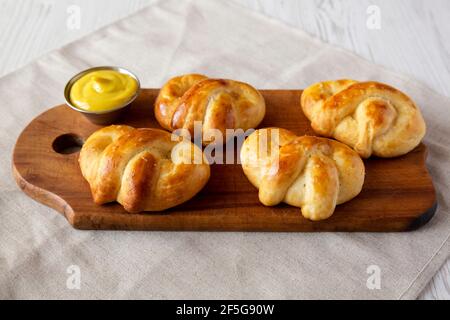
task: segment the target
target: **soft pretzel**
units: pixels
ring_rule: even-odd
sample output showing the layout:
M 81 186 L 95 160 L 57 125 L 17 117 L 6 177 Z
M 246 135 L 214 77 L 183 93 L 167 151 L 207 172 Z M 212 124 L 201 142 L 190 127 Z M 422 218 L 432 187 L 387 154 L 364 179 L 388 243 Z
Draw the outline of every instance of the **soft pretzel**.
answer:
M 241 129 L 246 130 L 256 127 L 263 120 L 265 113 L 265 101 L 260 92 L 248 84 L 232 80 L 216 79 L 210 79 L 204 76 L 196 74 L 189 74 L 170 79 L 161 89 L 155 103 L 155 116 L 160 125 L 166 129 L 172 131 L 179 129 L 188 129 L 192 138 L 194 134 L 194 121 L 201 121 L 202 136 L 203 144 L 206 145 L 214 141 L 214 129 L 219 130 L 222 136 L 226 138 L 226 129 Z
M 385 84 L 374 82 L 357 82 L 353 80 L 337 80 L 317 83 L 307 88 L 301 96 L 301 104 L 304 113 L 311 122 L 311 126 L 316 133 L 328 137 L 332 137 L 350 146 L 359 153 L 362 157 L 367 158 L 373 155 L 381 157 L 393 157 L 405 154 L 414 149 L 422 140 L 426 131 L 426 125 L 419 109 L 409 97 L 400 91 Z
M 329 218 L 333 214 L 336 205 L 350 200 L 360 193 L 364 180 L 365 170 L 363 162 L 356 152 L 344 144 L 330 139 L 308 136 L 297 136 L 288 130 L 276 128 L 270 128 L 254 131 L 245 141 L 241 150 L 241 162 L 245 174 L 253 185 L 259 189 L 259 199 L 265 206 L 273 206 L 283 202 L 301 208 L 302 213 L 305 218 L 315 221 Z
M 171 134 L 165 131 L 156 129 L 135 129 L 129 126 L 119 125 L 112 125 L 101 129 L 93 133 L 84 144 L 80 152 L 79 161 L 82 174 L 90 185 L 93 198 L 95 203 L 100 204 L 117 201 L 129 212 L 152 211 L 160 211 L 180 204 L 188 200 L 201 190 L 208 180 L 210 175 L 210 169 L 200 149 L 189 141 L 184 140 L 180 142 L 172 141 Z

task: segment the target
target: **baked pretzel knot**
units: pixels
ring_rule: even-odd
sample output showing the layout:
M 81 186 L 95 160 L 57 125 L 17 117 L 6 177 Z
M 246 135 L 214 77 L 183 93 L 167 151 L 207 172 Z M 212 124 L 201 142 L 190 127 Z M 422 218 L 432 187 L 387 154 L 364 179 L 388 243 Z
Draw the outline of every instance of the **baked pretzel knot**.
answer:
M 241 159 L 244 172 L 252 184 L 259 189 L 259 199 L 265 206 L 273 206 L 283 202 L 300 208 L 304 217 L 315 221 L 329 218 L 333 214 L 336 205 L 350 200 L 360 193 L 364 180 L 365 169 L 362 161 L 358 154 L 346 145 L 330 139 L 308 136 L 297 136 L 288 130 L 276 128 L 256 130 L 249 136 L 244 143 L 241 150 Z
M 358 82 L 351 80 L 337 80 L 317 83 L 305 89 L 300 100 L 305 115 L 311 122 L 311 126 L 316 133 L 328 137 L 332 137 L 350 146 L 363 157 L 367 158 L 373 155 L 381 157 L 393 157 L 405 154 L 414 149 L 421 141 L 425 134 L 426 128 L 424 120 L 419 109 L 408 96 L 396 89 L 385 84 L 374 82 Z
M 176 142 L 171 140 L 171 134 L 165 131 L 156 129 L 135 129 L 129 126 L 113 125 L 101 129 L 93 133 L 84 144 L 80 152 L 79 161 L 82 174 L 90 185 L 93 198 L 95 203 L 100 204 L 117 201 L 129 212 L 152 211 L 160 211 L 180 204 L 188 200 L 201 190 L 208 180 L 210 175 L 210 169 L 200 149 L 189 141 Z
M 192 137 L 196 134 L 201 134 L 204 145 L 214 142 L 214 135 L 218 132 L 226 138 L 226 129 L 241 129 L 246 130 L 257 127 L 264 117 L 265 113 L 265 102 L 261 94 L 253 87 L 245 83 L 232 80 L 216 79 L 210 79 L 202 75 L 194 74 L 189 74 L 170 79 L 161 89 L 155 103 L 155 116 L 160 125 L 166 129 L 172 131 L 179 129 L 187 129 Z M 201 133 L 194 132 L 194 125 L 195 121 L 201 121 Z

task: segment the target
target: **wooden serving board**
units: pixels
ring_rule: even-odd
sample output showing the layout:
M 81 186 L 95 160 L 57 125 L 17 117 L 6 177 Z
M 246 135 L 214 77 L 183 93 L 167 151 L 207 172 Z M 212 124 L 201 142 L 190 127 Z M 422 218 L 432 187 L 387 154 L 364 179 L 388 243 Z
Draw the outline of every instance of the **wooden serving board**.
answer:
M 351 201 L 338 206 L 332 218 L 319 222 L 311 222 L 302 217 L 300 209 L 283 204 L 275 207 L 265 207 L 258 200 L 258 192 L 248 181 L 239 164 L 214 164 L 211 168 L 211 178 L 205 188 L 191 200 L 179 206 L 160 213 L 129 214 L 117 203 L 100 206 L 93 204 L 88 184 L 82 177 L 78 164 L 78 150 L 84 140 L 100 127 L 91 123 L 80 114 L 63 104 L 45 112 L 33 120 L 24 130 L 17 141 L 13 156 L 13 172 L 19 186 L 30 197 L 61 212 L 73 227 L 80 229 L 155 230 L 252 231 L 407 231 L 416 229 L 429 221 L 436 211 L 436 200 L 433 184 L 425 166 L 426 147 L 422 144 L 409 154 L 395 159 L 382 159 L 372 158 L 366 161 L 366 177 L 362 193 Z M 262 90 L 267 106 L 267 114 L 260 127 L 276 126 L 291 130 L 298 134 L 314 134 L 299 105 L 301 90 Z M 120 122 L 136 127 L 160 127 L 153 116 L 153 104 L 158 93 L 158 89 L 144 89 Z

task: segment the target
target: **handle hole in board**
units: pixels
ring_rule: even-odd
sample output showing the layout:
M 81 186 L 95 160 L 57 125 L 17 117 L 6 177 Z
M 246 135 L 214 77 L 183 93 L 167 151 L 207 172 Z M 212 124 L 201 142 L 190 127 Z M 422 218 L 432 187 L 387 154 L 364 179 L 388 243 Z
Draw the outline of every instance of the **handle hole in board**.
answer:
M 54 151 L 60 154 L 72 154 L 80 151 L 84 143 L 83 139 L 77 135 L 73 134 L 65 134 L 58 136 L 53 142 L 52 147 Z

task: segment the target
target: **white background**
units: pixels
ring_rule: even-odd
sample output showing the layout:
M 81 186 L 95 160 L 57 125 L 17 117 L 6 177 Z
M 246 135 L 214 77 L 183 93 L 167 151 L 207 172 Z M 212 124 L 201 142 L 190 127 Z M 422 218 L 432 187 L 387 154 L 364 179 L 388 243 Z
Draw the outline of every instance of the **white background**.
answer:
M 450 1 L 445 0 L 285 0 L 232 0 L 246 7 L 283 21 L 291 26 L 300 28 L 325 41 L 355 52 L 369 60 L 399 72 L 410 75 L 442 94 L 450 97 Z M 58 48 L 99 28 L 126 16 L 151 3 L 154 0 L 33 0 L 0 0 L 0 76 L 13 71 L 51 50 Z M 450 299 L 450 259 L 447 262 L 423 292 L 420 298 L 431 299 Z M 81 7 L 81 24 L 79 29 L 71 30 L 66 26 L 70 4 Z M 380 9 L 381 27 L 378 31 L 367 28 L 368 8 L 374 4 Z

